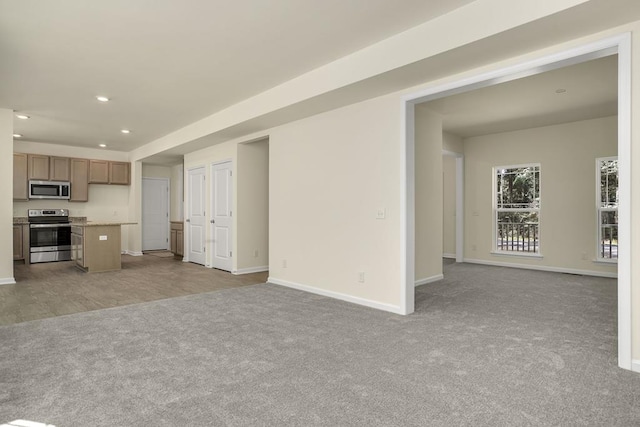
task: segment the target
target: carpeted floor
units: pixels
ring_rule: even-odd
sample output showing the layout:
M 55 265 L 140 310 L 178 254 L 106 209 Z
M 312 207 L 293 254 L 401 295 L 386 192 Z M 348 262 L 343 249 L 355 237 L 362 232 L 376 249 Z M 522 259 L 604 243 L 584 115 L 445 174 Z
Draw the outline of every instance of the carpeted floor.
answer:
M 445 280 L 416 289 L 417 311 L 411 316 L 400 316 L 273 285 L 251 286 L 34 321 L 0 327 L 0 423 L 20 418 L 59 426 L 307 426 L 449 426 L 590 425 L 623 426 L 640 425 L 640 375 L 616 368 L 616 285 L 615 280 L 454 263 L 445 267 Z

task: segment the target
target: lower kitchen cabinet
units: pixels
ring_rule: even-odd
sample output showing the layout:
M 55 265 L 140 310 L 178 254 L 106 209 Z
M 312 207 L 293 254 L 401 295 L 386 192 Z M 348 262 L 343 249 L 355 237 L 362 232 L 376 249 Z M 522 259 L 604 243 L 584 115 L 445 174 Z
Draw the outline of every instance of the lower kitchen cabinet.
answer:
M 25 232 L 25 226 L 21 225 L 13 225 L 13 260 L 25 260 L 25 248 L 28 248 L 28 243 L 26 246 L 24 240 L 26 235 L 28 239 L 28 228 Z
M 170 242 L 171 252 L 176 256 L 184 256 L 184 249 L 183 251 L 184 244 L 184 225 L 182 222 L 172 221 L 170 224 Z
M 72 226 L 71 232 L 72 258 L 78 267 L 87 272 L 97 272 L 119 270 L 121 269 L 121 227 L 119 223 L 114 225 L 90 225 Z

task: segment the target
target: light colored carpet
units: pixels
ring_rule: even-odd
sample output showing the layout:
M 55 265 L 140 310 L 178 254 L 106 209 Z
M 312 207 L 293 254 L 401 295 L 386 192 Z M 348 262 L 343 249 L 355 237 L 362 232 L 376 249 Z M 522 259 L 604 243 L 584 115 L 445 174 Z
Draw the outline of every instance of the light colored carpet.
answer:
M 0 327 L 0 423 L 20 418 L 63 426 L 308 426 L 401 426 L 640 425 L 640 375 L 616 368 L 616 296 L 614 280 L 469 265 L 446 265 L 445 280 L 416 289 L 417 312 L 409 317 L 395 315 L 273 285 L 252 286 L 34 321 Z

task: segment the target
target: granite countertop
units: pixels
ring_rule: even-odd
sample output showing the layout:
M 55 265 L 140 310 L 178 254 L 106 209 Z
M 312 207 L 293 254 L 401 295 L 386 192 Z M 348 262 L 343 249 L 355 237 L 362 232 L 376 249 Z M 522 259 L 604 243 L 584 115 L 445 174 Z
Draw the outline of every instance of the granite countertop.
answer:
M 25 225 L 29 224 L 28 217 L 13 217 L 13 224 L 16 225 Z M 69 217 L 69 221 L 73 224 L 74 223 L 82 222 L 86 222 L 86 217 Z
M 28 218 L 26 217 L 13 217 L 13 224 L 16 225 L 24 225 L 28 224 Z
M 87 217 L 68 217 L 71 224 L 75 226 L 101 226 L 132 225 L 136 225 L 136 222 L 120 221 L 87 221 Z M 29 224 L 27 217 L 13 217 L 13 225 L 25 225 Z
M 87 227 L 98 226 L 112 226 L 131 225 L 135 225 L 138 223 L 134 222 L 128 222 L 108 221 L 87 221 L 83 222 L 79 222 L 71 224 L 77 226 Z

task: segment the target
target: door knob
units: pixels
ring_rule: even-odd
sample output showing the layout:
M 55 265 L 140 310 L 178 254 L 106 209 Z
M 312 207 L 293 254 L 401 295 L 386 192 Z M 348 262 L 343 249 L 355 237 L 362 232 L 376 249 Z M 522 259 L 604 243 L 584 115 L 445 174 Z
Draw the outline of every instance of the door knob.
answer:
M 190 219 L 186 219 L 186 222 L 190 222 Z

